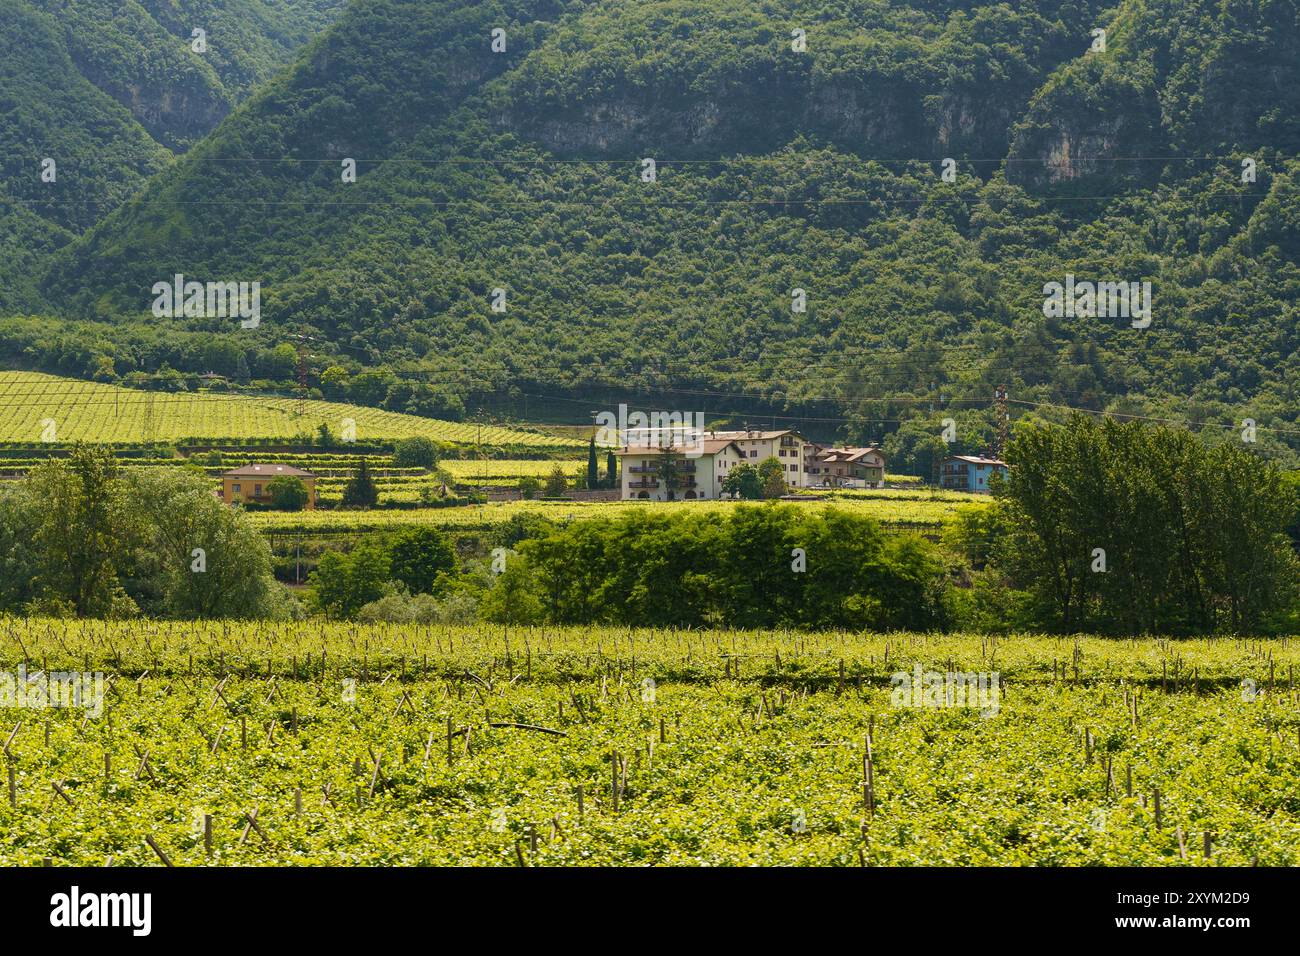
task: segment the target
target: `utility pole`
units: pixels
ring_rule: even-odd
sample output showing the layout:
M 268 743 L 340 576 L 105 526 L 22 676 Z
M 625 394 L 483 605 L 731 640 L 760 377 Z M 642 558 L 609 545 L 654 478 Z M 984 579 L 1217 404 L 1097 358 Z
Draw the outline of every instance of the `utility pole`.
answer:
M 1009 438 L 1009 424 L 1008 391 L 1007 386 L 1003 384 L 998 386 L 995 390 L 996 443 L 994 457 L 1001 461 L 1005 453 Z
M 151 390 L 144 398 L 144 407 L 143 424 L 144 440 L 146 444 L 151 444 L 154 440 L 154 394 Z
M 308 394 L 308 382 L 307 353 L 305 343 L 300 342 L 297 349 L 298 357 L 298 380 L 300 397 L 298 411 L 299 419 L 305 414 L 305 401 Z
M 297 410 L 297 416 L 300 420 L 305 414 L 305 402 L 309 393 L 308 362 L 309 354 L 307 349 L 311 336 L 305 331 L 289 336 L 297 341 L 297 372 L 299 399 Z

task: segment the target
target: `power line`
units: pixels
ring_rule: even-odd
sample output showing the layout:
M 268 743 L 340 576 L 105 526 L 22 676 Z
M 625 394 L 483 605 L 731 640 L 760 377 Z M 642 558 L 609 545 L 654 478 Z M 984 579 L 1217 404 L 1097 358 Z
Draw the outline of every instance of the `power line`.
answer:
M 855 355 L 870 356 L 873 375 L 890 367 L 905 370 L 935 369 L 940 363 L 924 353 L 932 351 L 955 352 L 988 347 L 978 343 L 928 344 L 913 349 L 865 346 L 836 349 L 836 359 L 790 355 L 755 358 L 740 356 L 616 360 L 622 374 L 667 372 L 672 367 L 687 367 L 694 369 L 704 366 L 731 364 L 743 366 L 743 370 L 750 371 L 755 367 L 796 368 L 806 371 L 822 368 L 855 368 L 860 366 L 849 360 Z M 558 370 L 575 370 L 579 360 L 548 362 L 531 362 L 527 368 L 508 366 L 504 359 L 488 364 L 463 363 L 457 368 L 431 369 L 388 369 L 392 378 L 436 384 L 458 383 L 465 376 L 498 374 L 512 376 L 520 376 Z M 1063 367 L 1089 368 L 1095 363 L 1073 360 L 1058 353 L 1043 354 L 1027 348 L 1019 357 L 991 351 L 988 361 L 1006 369 L 1010 358 L 1021 358 L 1037 367 L 1047 362 Z M 0 382 L 46 383 L 55 388 L 62 377 L 20 379 L 0 372 Z M 949 364 L 945 367 L 954 371 L 969 371 L 984 368 L 976 357 L 966 356 L 962 360 L 968 364 Z M 104 383 L 84 383 L 104 387 L 122 387 Z
M 969 354 L 954 360 L 932 360 L 929 355 L 909 356 L 896 349 L 894 357 L 873 357 L 871 371 L 875 379 L 937 371 L 983 374 L 1016 370 L 1010 358 L 1023 358 L 1034 370 L 1048 364 L 1063 368 L 1092 368 L 1094 363 L 1073 361 L 1058 353 L 1018 356 L 990 355 L 987 360 Z M 938 401 L 944 404 L 986 400 L 944 396 L 945 391 L 970 389 L 973 383 L 931 381 L 914 383 L 930 394 L 865 396 L 841 393 L 826 395 L 794 394 L 777 395 L 694 387 L 688 384 L 665 384 L 656 390 L 662 393 L 737 400 L 834 403 L 922 403 Z M 52 376 L 26 376 L 0 373 L 0 394 L 8 399 L 47 398 L 74 405 L 132 402 L 131 394 L 151 394 L 108 384 L 92 383 Z M 463 384 L 471 378 L 500 389 L 499 378 L 518 379 L 542 375 L 545 370 L 572 369 L 572 363 L 535 363 L 527 369 L 509 367 L 503 364 L 440 370 L 389 370 L 392 381 L 428 384 Z M 719 363 L 757 364 L 768 375 L 775 369 L 808 371 L 829 368 L 857 368 L 854 362 L 821 360 L 809 362 L 795 355 L 764 363 L 744 358 L 728 357 L 654 361 L 633 369 L 632 360 L 624 361 L 621 374 L 669 373 L 670 367 L 689 365 L 692 369 Z M 242 393 L 168 393 L 170 401 L 181 403 L 223 403 L 233 399 L 280 411 L 284 409 L 268 402 L 284 403 L 296 400 L 291 396 Z M 579 382 L 577 388 L 643 392 L 649 387 L 608 380 Z M 59 396 L 71 388 L 92 397 L 63 399 Z M 94 393 L 102 389 L 116 390 L 116 396 L 101 400 Z M 14 383 L 37 385 L 41 387 L 23 390 L 3 387 Z M 950 346 L 956 351 L 967 346 Z M 871 353 L 870 347 L 858 351 Z M 576 401 L 591 401 L 587 396 Z
M 462 208 L 488 212 L 528 210 L 541 206 L 548 208 L 606 209 L 615 205 L 638 209 L 708 207 L 749 207 L 820 206 L 843 207 L 926 204 L 935 202 L 936 195 L 921 197 L 881 197 L 855 200 L 786 198 L 778 199 L 699 199 L 679 200 L 649 199 L 638 202 L 628 202 L 618 197 L 591 201 L 532 198 L 506 203 L 467 199 L 449 200 L 364 200 L 338 201 L 308 198 L 283 200 L 251 198 L 240 200 L 208 200 L 80 199 L 76 200 L 10 199 L 3 200 L 25 206 L 101 206 L 162 207 L 193 206 L 209 207 L 304 206 L 370 208 Z M 1032 203 L 1081 202 L 1123 199 L 1143 200 L 1143 195 L 1131 192 L 1095 195 L 1028 196 Z M 1202 194 L 1194 198 L 1197 203 L 1221 200 L 1238 203 L 1244 198 L 1268 196 L 1267 192 Z M 983 201 L 979 196 L 953 195 L 954 199 L 968 198 L 973 204 Z
M 51 403 L 61 408 L 78 408 L 116 405 L 192 404 L 196 401 L 255 403 L 260 407 L 292 417 L 291 409 L 257 403 L 256 398 L 235 395 L 217 396 L 177 395 L 173 393 L 144 393 L 138 397 L 86 401 L 78 400 L 60 400 L 54 395 Z M 1028 407 L 1074 412 L 1187 427 L 1217 428 L 1231 430 L 1238 427 L 1235 423 L 1207 422 L 1112 411 L 1048 402 L 1008 398 L 1007 403 Z M 988 398 L 953 398 L 935 399 L 912 396 L 873 396 L 859 399 L 828 397 L 798 399 L 804 401 L 851 403 L 857 401 L 887 404 L 994 405 L 996 400 Z M 857 418 L 776 413 L 764 413 L 762 417 L 791 421 L 803 421 L 829 423 L 849 423 Z M 589 405 L 593 399 L 531 393 L 527 393 L 529 398 Z M 1257 431 L 1300 436 L 1300 429 L 1256 424 Z M 713 397 L 728 397 L 739 400 L 770 401 L 768 397 L 736 393 L 709 393 Z M 489 427 L 507 431 L 527 430 L 528 422 L 516 425 L 506 424 Z M 897 419 L 866 416 L 868 421 L 896 424 L 915 419 Z M 471 429 L 476 424 L 435 419 L 423 419 Z M 351 406 L 360 409 L 369 409 L 380 414 L 407 414 L 368 406 Z M 0 398 L 12 398 L 0 388 Z M 283 398 L 291 406 L 295 399 Z M 30 412 L 36 413 L 40 410 L 33 407 Z
M 641 165 L 646 158 L 653 158 L 657 165 L 723 165 L 777 163 L 787 160 L 803 161 L 806 166 L 810 159 L 825 160 L 826 165 L 842 165 L 856 163 L 887 164 L 940 164 L 950 158 L 960 163 L 1019 163 L 1039 165 L 1051 168 L 1075 165 L 1069 160 L 1054 161 L 1040 158 L 1007 156 L 989 157 L 945 156 L 864 156 L 851 152 L 828 152 L 823 147 L 812 147 L 812 152 L 805 154 L 778 150 L 771 153 L 713 158 L 689 157 L 662 157 L 649 154 L 630 158 L 610 157 L 579 158 L 557 157 L 520 158 L 456 157 L 392 157 L 376 158 L 347 156 L 325 157 L 254 157 L 185 155 L 177 162 L 194 163 L 244 163 L 339 164 L 346 160 L 354 160 L 357 164 L 480 165 Z M 1235 162 L 1260 155 L 1268 156 L 1270 161 L 1285 162 L 1296 156 L 1271 152 L 1271 146 L 1232 154 L 1132 155 L 1090 158 L 1089 163 L 1156 162 Z M 28 153 L 29 158 L 38 154 Z
M 954 373 L 1009 371 L 1019 367 L 1039 369 L 1046 365 L 1063 368 L 1094 369 L 1097 362 L 1074 359 L 1049 347 L 1018 347 L 1009 352 L 978 343 L 948 345 L 927 344 L 915 350 L 868 346 L 836 350 L 836 358 L 794 355 L 757 357 L 727 356 L 639 360 L 634 358 L 617 359 L 612 363 L 597 356 L 551 362 L 531 361 L 527 367 L 509 365 L 507 358 L 480 363 L 463 362 L 456 367 L 422 369 L 386 368 L 388 379 L 435 384 L 460 383 L 465 377 L 523 377 L 557 371 L 583 372 L 582 362 L 599 362 L 617 369 L 619 374 L 682 374 L 681 369 L 695 370 L 717 366 L 741 366 L 733 369 L 711 368 L 714 373 L 722 375 L 757 371 L 768 373 L 775 369 L 794 371 L 862 368 L 853 355 L 868 355 L 871 364 L 867 371 L 876 378 L 886 374 L 931 372 Z M 88 388 L 122 388 L 110 383 L 93 383 L 48 373 L 0 373 L 0 386 L 7 382 L 46 386 L 26 394 L 37 394 L 70 381 Z M 987 355 L 960 354 L 972 349 L 988 349 Z M 824 396 L 828 400 L 840 400 L 838 396 Z M 204 392 L 203 397 L 220 398 Z
M 1015 399 L 1008 399 L 1011 403 L 1041 408 L 1085 413 L 1105 417 L 1134 420 L 1187 427 L 1218 428 L 1226 430 L 1235 430 L 1240 427 L 1237 423 L 1206 422 L 1144 415 L 1136 413 L 1127 413 L 1052 403 Z M 1274 426 L 1264 426 L 1256 424 L 1257 431 L 1269 431 L 1281 434 L 1300 435 L 1300 429 L 1291 429 Z

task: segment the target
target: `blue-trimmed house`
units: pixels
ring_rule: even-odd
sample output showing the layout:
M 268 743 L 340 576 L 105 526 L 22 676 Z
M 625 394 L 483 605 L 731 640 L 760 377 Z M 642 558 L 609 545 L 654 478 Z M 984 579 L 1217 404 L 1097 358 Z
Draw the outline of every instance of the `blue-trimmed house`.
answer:
M 989 493 L 989 480 L 994 473 L 1006 474 L 1008 466 L 1000 460 L 978 456 L 962 455 L 955 455 L 944 459 L 941 474 L 941 487 L 946 490 L 951 490 L 984 493 Z

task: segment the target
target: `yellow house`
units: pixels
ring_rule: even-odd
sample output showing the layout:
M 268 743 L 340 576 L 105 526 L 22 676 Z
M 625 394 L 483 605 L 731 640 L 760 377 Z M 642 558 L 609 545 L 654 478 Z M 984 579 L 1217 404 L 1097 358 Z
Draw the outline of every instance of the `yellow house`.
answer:
M 222 485 L 221 496 L 223 501 L 228 504 L 247 502 L 269 504 L 271 500 L 268 485 L 275 477 L 295 477 L 301 479 L 307 490 L 306 510 L 314 510 L 316 505 L 315 477 L 312 473 L 287 465 L 272 463 L 268 464 L 251 464 L 225 472 L 221 477 Z

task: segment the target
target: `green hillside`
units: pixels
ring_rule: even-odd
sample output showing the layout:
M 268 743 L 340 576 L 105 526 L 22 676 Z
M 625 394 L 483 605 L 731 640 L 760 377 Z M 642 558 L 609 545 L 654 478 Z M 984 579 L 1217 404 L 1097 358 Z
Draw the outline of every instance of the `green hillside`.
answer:
M 47 311 L 48 305 L 36 288 L 48 252 L 67 242 L 137 192 L 179 152 L 210 131 L 254 88 L 291 60 L 297 49 L 332 20 L 344 0 L 0 0 L 0 246 L 6 254 L 0 268 L 0 312 Z M 203 53 L 190 49 L 194 29 L 205 30 Z M 42 179 L 42 161 L 54 159 L 54 181 Z
M 289 440 L 314 435 L 320 426 L 327 426 L 336 439 L 349 433 L 357 443 L 382 442 L 419 435 L 452 444 L 531 447 L 543 449 L 573 448 L 580 444 L 569 439 L 506 427 L 447 422 L 338 403 L 267 396 L 233 396 L 207 392 L 162 394 L 30 373 L 0 372 L 0 441 L 36 445 L 46 442 L 96 441 L 121 443 L 199 441 L 236 442 L 272 438 Z
M 257 85 L 287 63 L 296 50 L 332 20 L 346 0 L 127 0 L 27 0 L 25 5 L 43 12 L 56 22 L 79 74 L 126 107 L 155 139 L 172 149 L 182 149 L 206 133 Z M 204 50 L 192 50 L 193 30 L 204 30 Z
M 59 226 L 79 231 L 96 221 L 101 205 L 110 209 L 136 192 L 147 177 L 161 169 L 171 158 L 168 150 L 153 140 L 126 108 L 77 71 L 69 52 L 69 44 L 57 20 L 24 0 L 0 0 L 0 101 L 6 105 L 0 112 L 0 186 L 7 210 L 26 209 Z M 55 159 L 54 182 L 42 182 L 42 159 Z
M 951 415 L 970 449 L 989 440 L 989 395 L 1005 381 L 1020 413 L 1049 415 L 1061 404 L 1230 426 L 1251 417 L 1267 454 L 1293 455 L 1300 426 L 1296 176 L 1300 129 L 1300 23 L 1295 2 L 1134 0 L 1109 4 L 774 0 L 576 3 L 562 0 L 358 0 L 292 69 L 261 88 L 221 127 L 60 256 L 42 289 L 66 316 L 92 320 L 50 342 L 37 323 L 0 325 L 0 336 L 34 364 L 74 374 L 152 372 L 162 363 L 148 311 L 152 283 L 171 276 L 262 282 L 263 324 L 251 333 L 220 319 L 185 319 L 192 345 L 167 355 L 169 367 L 201 373 L 210 344 L 256 356 L 296 334 L 313 339 L 312 380 L 327 395 L 404 410 L 419 389 L 440 415 L 509 392 L 568 397 L 583 418 L 588 397 L 635 393 L 740 414 L 773 407 L 845 418 L 847 440 L 888 439 L 902 470 L 924 469 L 923 445 Z M 1153 324 L 1140 330 L 1124 318 L 1045 318 L 1042 287 L 1071 273 L 1082 279 L 1152 283 Z M 342 182 L 341 159 L 358 159 L 358 182 Z M 657 182 L 642 182 L 642 158 L 657 158 Z M 1108 31 L 1105 52 L 1089 52 L 1094 28 Z M 506 30 L 506 52 L 489 49 L 492 29 Z M 806 290 L 807 311 L 792 313 L 792 289 Z M 956 160 L 956 182 L 940 177 L 944 156 Z M 806 31 L 807 51 L 790 49 L 794 28 Z M 491 310 L 495 288 L 506 289 L 506 311 Z M 1244 158 L 1255 160 L 1256 181 L 1241 181 Z

